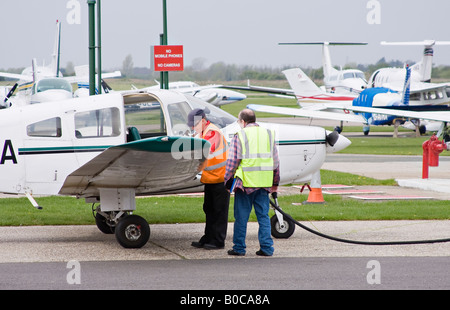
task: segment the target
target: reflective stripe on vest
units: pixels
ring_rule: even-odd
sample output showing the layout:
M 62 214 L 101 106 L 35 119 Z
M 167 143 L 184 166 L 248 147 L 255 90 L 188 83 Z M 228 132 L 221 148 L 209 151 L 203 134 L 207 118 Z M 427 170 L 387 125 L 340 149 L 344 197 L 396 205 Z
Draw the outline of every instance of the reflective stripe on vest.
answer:
M 206 166 L 203 170 L 201 178 L 201 183 L 219 183 L 224 181 L 224 177 L 226 168 L 226 161 L 228 153 L 228 146 L 227 142 L 221 132 L 220 129 L 211 123 L 204 129 L 203 135 L 204 140 L 209 132 L 214 131 L 219 135 L 219 143 L 216 147 L 214 152 L 209 154 L 206 164 Z
M 273 131 L 257 126 L 243 128 L 238 134 L 241 144 L 242 155 L 241 162 L 236 172 L 236 177 L 239 177 L 243 182 L 243 187 L 271 187 L 273 182 L 273 149 L 275 144 Z

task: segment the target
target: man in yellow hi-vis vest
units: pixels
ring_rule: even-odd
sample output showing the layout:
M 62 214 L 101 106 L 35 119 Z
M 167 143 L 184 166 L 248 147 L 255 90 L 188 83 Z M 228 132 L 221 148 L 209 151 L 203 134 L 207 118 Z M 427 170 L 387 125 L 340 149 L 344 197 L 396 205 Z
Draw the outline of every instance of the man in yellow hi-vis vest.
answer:
M 268 214 L 269 208 L 269 192 L 276 192 L 280 180 L 278 152 L 275 143 L 275 136 L 274 131 L 261 127 L 257 124 L 254 112 L 248 109 L 244 109 L 239 113 L 238 122 L 242 130 L 235 135 L 231 143 L 226 166 L 225 182 L 228 188 L 233 188 L 235 193 L 234 206 L 234 214 L 235 218 L 233 240 L 234 246 L 227 254 L 242 256 L 246 254 L 246 246 L 245 242 L 248 219 L 253 205 L 259 226 L 258 236 L 260 247 L 256 254 L 262 256 L 272 256 L 274 252 L 270 221 Z
M 204 234 L 198 242 L 192 242 L 191 245 L 198 248 L 202 248 L 211 250 L 224 248 L 227 230 L 229 202 L 230 194 L 225 187 L 224 180 L 225 168 L 228 150 L 228 146 L 227 142 L 219 128 L 206 119 L 204 110 L 200 109 L 193 109 L 188 116 L 188 126 L 195 130 L 198 136 L 210 142 L 211 146 L 208 158 L 201 167 L 202 171 L 201 181 L 204 185 L 204 200 L 203 209 L 205 213 L 206 221 Z

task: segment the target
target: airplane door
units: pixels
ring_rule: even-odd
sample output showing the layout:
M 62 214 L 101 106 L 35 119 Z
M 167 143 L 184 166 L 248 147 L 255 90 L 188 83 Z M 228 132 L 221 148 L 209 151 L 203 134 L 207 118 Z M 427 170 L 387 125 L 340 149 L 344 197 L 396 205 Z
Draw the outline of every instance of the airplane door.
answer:
M 26 126 L 27 136 L 24 140 L 24 147 L 19 151 L 25 162 L 25 189 L 31 191 L 35 194 L 57 194 L 64 180 L 64 176 L 74 160 L 74 154 L 69 140 L 64 138 L 62 134 L 62 122 L 61 117 L 50 117 L 50 118 L 32 123 Z

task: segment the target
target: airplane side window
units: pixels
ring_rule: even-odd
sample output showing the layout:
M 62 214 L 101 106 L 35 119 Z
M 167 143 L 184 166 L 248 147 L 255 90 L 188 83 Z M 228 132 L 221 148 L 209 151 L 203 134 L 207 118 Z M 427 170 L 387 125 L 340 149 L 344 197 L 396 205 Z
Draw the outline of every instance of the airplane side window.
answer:
M 419 101 L 420 99 L 420 93 L 414 93 L 410 94 L 410 101 Z
M 187 117 L 191 109 L 187 103 L 188 102 L 178 102 L 180 103 L 175 103 L 168 105 L 168 110 L 171 123 L 172 127 L 172 131 L 174 135 L 184 135 L 190 132 L 190 128 L 187 125 Z
M 160 103 L 156 101 L 150 101 L 146 102 L 142 102 L 125 106 L 125 111 L 126 127 L 135 127 L 138 131 L 141 137 L 144 138 L 166 135 L 166 126 L 165 122 L 164 115 L 161 109 Z
M 31 137 L 61 137 L 62 135 L 61 118 L 57 117 L 53 118 L 34 123 L 27 126 L 27 135 Z
M 80 112 L 75 114 L 75 134 L 76 138 L 84 138 L 107 137 L 114 137 L 120 135 L 120 111 L 116 108 L 104 108 L 106 109 L 90 110 L 92 111 Z

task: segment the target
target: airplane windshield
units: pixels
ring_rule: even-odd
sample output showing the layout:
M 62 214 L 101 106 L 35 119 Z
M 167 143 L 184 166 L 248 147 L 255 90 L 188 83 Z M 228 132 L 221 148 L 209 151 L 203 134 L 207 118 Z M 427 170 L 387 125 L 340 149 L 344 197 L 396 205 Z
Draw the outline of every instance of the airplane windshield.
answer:
M 193 96 L 185 95 L 193 109 L 200 108 L 205 110 L 206 117 L 210 122 L 214 124 L 221 129 L 235 122 L 236 122 L 237 118 L 228 113 L 223 110 L 208 103 Z
M 60 79 L 56 78 L 54 79 L 45 79 L 39 80 L 36 84 L 35 89 L 35 93 L 56 89 L 59 90 L 63 90 L 67 91 L 71 93 L 72 92 L 72 88 L 71 84 L 67 81 L 63 79 Z

